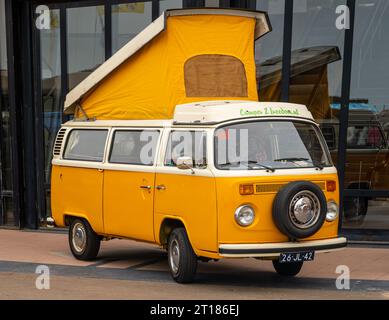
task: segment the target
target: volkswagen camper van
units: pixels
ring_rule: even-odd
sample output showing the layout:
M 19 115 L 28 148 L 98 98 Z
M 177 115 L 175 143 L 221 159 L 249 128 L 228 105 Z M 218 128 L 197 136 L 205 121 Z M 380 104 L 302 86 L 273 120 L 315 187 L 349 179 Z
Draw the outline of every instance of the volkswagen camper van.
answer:
M 108 120 L 70 121 L 62 125 L 55 142 L 52 165 L 52 205 L 53 221 L 57 227 L 69 227 L 69 246 L 76 259 L 93 260 L 98 254 L 101 241 L 117 238 L 137 240 L 157 245 L 166 250 L 169 268 L 174 280 L 181 283 L 193 281 L 198 262 L 232 258 L 251 258 L 271 260 L 277 273 L 284 276 L 297 275 L 305 261 L 312 261 L 316 254 L 336 250 L 346 246 L 346 239 L 338 236 L 339 202 L 339 188 L 337 174 L 324 139 L 310 112 L 303 105 L 244 101 L 224 101 L 220 100 L 177 105 L 172 120 Z

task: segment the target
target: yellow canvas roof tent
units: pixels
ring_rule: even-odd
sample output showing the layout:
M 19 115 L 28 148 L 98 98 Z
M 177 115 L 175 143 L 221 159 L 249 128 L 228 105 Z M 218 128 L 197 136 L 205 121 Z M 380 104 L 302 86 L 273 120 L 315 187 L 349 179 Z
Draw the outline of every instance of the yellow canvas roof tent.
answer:
M 258 100 L 254 52 L 254 41 L 272 30 L 266 12 L 225 9 L 186 9 L 168 10 L 124 46 L 115 54 L 86 78 L 67 95 L 64 107 L 65 114 L 75 114 L 75 118 L 116 119 L 172 119 L 176 105 L 185 103 L 209 100 Z

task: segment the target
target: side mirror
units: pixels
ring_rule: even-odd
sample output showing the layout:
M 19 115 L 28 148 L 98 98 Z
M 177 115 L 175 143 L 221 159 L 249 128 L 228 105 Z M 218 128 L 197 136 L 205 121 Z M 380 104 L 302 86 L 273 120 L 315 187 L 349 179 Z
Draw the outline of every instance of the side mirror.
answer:
M 176 162 L 177 168 L 184 170 L 189 169 L 193 170 L 193 159 L 191 157 L 183 156 L 184 157 L 179 157 Z

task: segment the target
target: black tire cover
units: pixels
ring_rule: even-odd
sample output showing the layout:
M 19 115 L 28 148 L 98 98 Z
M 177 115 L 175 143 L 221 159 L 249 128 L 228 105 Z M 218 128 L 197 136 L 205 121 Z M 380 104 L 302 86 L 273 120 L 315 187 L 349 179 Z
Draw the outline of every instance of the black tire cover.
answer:
M 280 190 L 276 196 L 273 203 L 273 218 L 274 222 L 280 231 L 291 239 L 307 238 L 316 233 L 322 226 L 325 220 L 327 212 L 327 203 L 325 195 L 318 185 L 308 181 L 297 181 L 289 183 Z M 293 224 L 289 215 L 289 206 L 294 196 L 301 191 L 310 191 L 316 195 L 320 204 L 320 211 L 318 220 L 313 225 L 306 229 L 300 228 Z

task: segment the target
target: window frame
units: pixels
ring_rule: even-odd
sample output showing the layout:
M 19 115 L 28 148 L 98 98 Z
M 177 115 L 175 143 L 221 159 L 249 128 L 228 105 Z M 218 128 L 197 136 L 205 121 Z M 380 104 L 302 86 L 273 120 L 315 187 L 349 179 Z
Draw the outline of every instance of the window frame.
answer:
M 200 132 L 205 133 L 205 146 L 206 164 L 204 167 L 200 167 L 194 166 L 193 169 L 203 170 L 208 169 L 210 164 L 211 164 L 210 160 L 212 160 L 210 156 L 210 149 L 208 145 L 209 135 L 209 131 L 205 128 L 169 128 L 171 129 L 166 132 L 166 139 L 162 148 L 161 149 L 161 158 L 160 158 L 163 169 L 164 168 L 176 169 L 181 170 L 176 165 L 174 166 L 167 165 L 165 161 L 166 161 L 167 153 L 168 148 L 170 139 L 172 133 L 177 131 L 182 132 Z
M 74 161 L 86 163 L 88 162 L 93 163 L 104 163 L 105 160 L 107 143 L 109 139 L 110 129 L 108 128 L 96 128 L 92 127 L 94 128 L 71 128 L 66 134 L 66 139 L 61 156 L 61 160 L 68 161 Z M 65 153 L 68 146 L 69 140 L 73 131 L 106 131 L 106 136 L 104 144 L 103 155 L 101 160 L 91 160 L 77 159 L 73 159 L 65 157 Z
M 285 119 L 281 118 L 280 119 L 272 118 L 267 119 L 251 119 L 239 121 L 228 122 L 216 127 L 212 138 L 213 142 L 213 165 L 216 170 L 223 171 L 247 171 L 246 169 L 242 170 L 232 170 L 228 168 L 221 168 L 217 163 L 216 151 L 217 143 L 215 133 L 218 130 L 230 126 L 238 124 L 257 122 L 267 122 L 271 121 L 278 122 L 285 122 L 300 123 L 312 126 L 316 133 L 320 144 L 323 150 L 323 153 L 327 159 L 329 164 L 322 167 L 325 168 L 331 168 L 334 166 L 328 146 L 320 128 L 314 121 L 304 120 L 297 118 L 289 118 Z M 306 169 L 311 169 L 316 168 L 313 164 L 312 166 L 302 167 L 295 167 L 275 168 L 276 171 L 281 170 Z M 266 171 L 266 168 L 259 168 L 252 171 Z
M 153 167 L 156 165 L 160 146 L 161 142 L 162 130 L 161 128 L 114 128 L 116 129 L 112 129 L 108 143 L 108 148 L 107 152 L 106 163 L 110 165 L 115 165 L 136 166 L 149 167 Z M 111 158 L 112 154 L 114 141 L 116 132 L 131 132 L 150 131 L 154 131 L 158 132 L 158 136 L 155 153 L 152 163 L 148 165 L 139 163 L 131 163 L 115 162 L 111 162 Z

